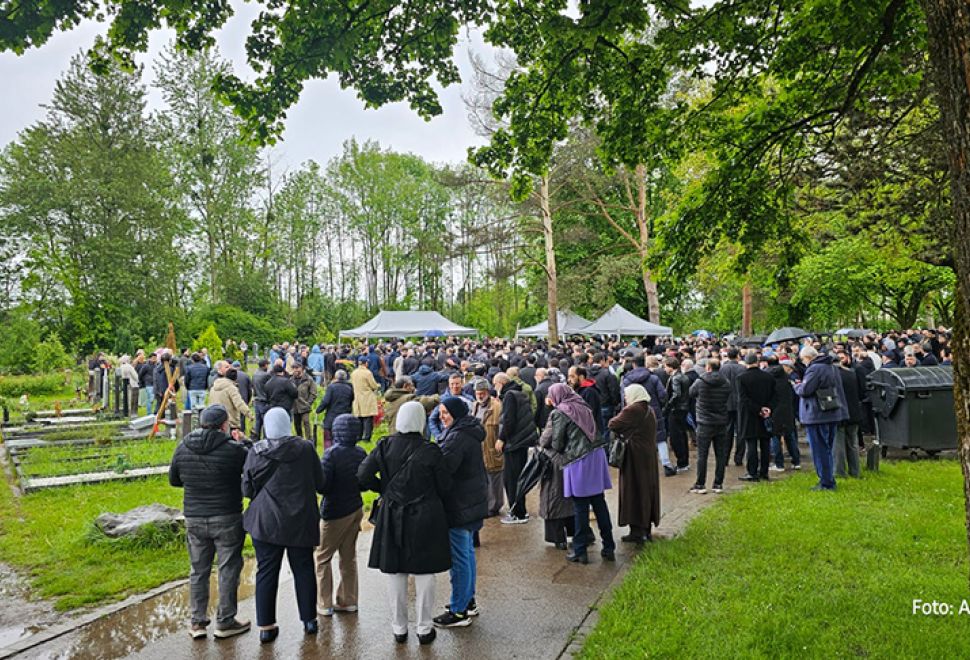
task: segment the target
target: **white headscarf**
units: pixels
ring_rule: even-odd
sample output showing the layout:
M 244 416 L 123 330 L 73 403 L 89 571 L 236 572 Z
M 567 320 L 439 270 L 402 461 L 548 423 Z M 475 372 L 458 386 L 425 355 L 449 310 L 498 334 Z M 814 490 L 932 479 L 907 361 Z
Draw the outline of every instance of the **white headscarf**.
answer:
M 286 410 L 280 407 L 275 407 L 270 409 L 264 414 L 263 421 L 263 427 L 266 438 L 270 439 L 283 437 L 292 435 L 290 431 L 291 420 Z
M 423 433 L 425 428 L 426 418 L 426 414 L 423 405 L 416 401 L 409 401 L 401 406 L 397 413 L 395 421 L 397 433 Z
M 649 394 L 641 384 L 631 384 L 624 389 L 625 398 L 627 405 L 642 401 L 650 402 L 651 398 Z

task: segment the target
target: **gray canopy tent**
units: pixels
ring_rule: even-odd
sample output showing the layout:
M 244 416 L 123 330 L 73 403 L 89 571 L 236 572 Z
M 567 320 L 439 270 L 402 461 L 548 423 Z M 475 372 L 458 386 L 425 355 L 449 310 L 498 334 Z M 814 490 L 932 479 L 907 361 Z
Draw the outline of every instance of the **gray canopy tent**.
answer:
M 584 328 L 590 324 L 590 321 L 568 310 L 557 312 L 557 318 L 558 332 L 560 336 L 579 334 L 583 334 Z M 547 337 L 549 332 L 548 325 L 548 319 L 540 323 L 517 331 L 516 336 L 533 337 Z
M 357 328 L 339 332 L 339 337 L 359 338 L 380 337 L 449 336 L 470 336 L 479 334 L 477 329 L 459 326 L 436 311 L 380 311 L 377 315 Z
M 588 335 L 646 336 L 672 335 L 672 328 L 651 323 L 638 317 L 621 306 L 617 304 L 599 318 L 583 329 L 581 334 Z

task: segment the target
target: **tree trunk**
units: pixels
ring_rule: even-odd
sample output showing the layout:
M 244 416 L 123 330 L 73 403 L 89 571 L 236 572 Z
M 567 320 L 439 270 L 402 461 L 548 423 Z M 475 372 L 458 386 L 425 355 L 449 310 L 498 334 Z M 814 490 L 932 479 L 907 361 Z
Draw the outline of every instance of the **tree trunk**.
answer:
M 545 250 L 545 262 L 547 277 L 547 301 L 548 337 L 551 344 L 558 343 L 560 331 L 558 327 L 558 297 L 556 259 L 554 247 L 553 222 L 549 196 L 549 176 L 543 176 L 540 183 L 539 200 L 542 220 Z
M 742 288 L 742 322 L 741 335 L 744 337 L 749 337 L 753 335 L 752 325 L 753 327 L 752 318 L 753 309 L 752 298 L 752 290 L 750 282 L 750 278 L 746 278 L 745 282 Z
M 966 0 L 920 0 L 927 18 L 930 61 L 942 116 L 943 137 L 949 148 L 949 161 L 953 215 L 953 231 L 951 244 L 956 275 L 953 349 L 955 409 L 959 436 L 959 454 L 963 470 L 968 542 L 970 547 L 970 317 L 970 190 L 970 7 Z
M 658 291 L 656 283 L 652 277 L 652 273 L 646 268 L 646 261 L 649 251 L 650 234 L 647 213 L 647 190 L 646 169 L 642 163 L 636 166 L 637 191 L 638 195 L 636 212 L 637 225 L 639 230 L 641 251 L 640 251 L 642 275 L 648 306 L 648 320 L 655 324 L 660 324 L 660 312 Z

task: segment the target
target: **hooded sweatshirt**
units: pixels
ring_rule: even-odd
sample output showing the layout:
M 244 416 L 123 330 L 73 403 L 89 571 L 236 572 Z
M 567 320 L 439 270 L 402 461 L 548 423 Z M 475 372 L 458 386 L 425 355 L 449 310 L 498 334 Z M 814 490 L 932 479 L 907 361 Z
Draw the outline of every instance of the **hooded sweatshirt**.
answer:
M 172 486 L 184 488 L 183 505 L 184 515 L 189 518 L 199 518 L 237 514 L 242 513 L 242 497 L 240 478 L 247 455 L 245 445 L 234 441 L 219 429 L 196 429 L 184 438 L 175 450 L 169 471 L 169 481 Z
M 323 495 L 320 512 L 321 518 L 325 520 L 334 520 L 353 514 L 364 506 L 356 474 L 360 464 L 366 456 L 366 451 L 356 445 L 361 436 L 362 424 L 359 419 L 350 414 L 342 414 L 333 421 L 332 430 L 334 445 L 326 451 L 322 460 L 322 466 L 324 478 Z

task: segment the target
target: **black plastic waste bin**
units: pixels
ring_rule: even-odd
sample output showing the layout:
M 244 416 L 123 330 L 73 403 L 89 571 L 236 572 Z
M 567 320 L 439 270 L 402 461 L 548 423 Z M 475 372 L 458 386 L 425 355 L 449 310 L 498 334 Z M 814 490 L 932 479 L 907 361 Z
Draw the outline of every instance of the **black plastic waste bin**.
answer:
M 879 369 L 868 375 L 868 386 L 876 421 L 877 440 L 884 446 L 900 448 L 921 449 L 931 452 L 958 448 L 953 392 L 953 374 L 951 365 L 913 368 Z

